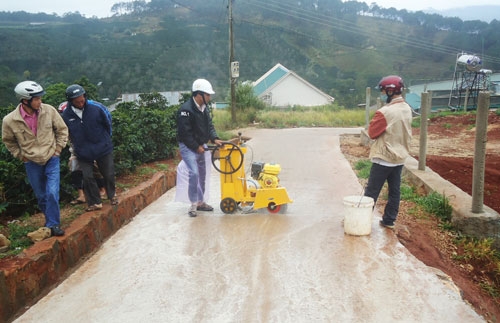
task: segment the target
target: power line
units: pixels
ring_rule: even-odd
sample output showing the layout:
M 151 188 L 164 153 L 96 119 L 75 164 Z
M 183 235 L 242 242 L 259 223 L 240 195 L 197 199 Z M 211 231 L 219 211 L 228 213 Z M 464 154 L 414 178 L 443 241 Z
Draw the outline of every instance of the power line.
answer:
M 417 48 L 448 55 L 456 55 L 464 50 L 444 45 L 437 45 L 415 37 L 411 41 L 397 33 L 382 31 L 368 31 L 361 28 L 355 23 L 346 20 L 324 15 L 320 13 L 315 13 L 308 10 L 270 0 L 263 1 L 259 0 L 246 0 L 246 4 L 287 17 L 298 19 L 309 23 L 327 27 L 348 32 L 362 36 L 377 37 L 384 41 L 396 42 L 401 45 Z M 485 56 L 481 58 L 486 61 L 490 61 L 494 63 L 500 63 L 500 58 L 489 56 Z M 299 34 L 301 32 L 294 31 Z M 266 25 L 264 22 L 262 26 Z

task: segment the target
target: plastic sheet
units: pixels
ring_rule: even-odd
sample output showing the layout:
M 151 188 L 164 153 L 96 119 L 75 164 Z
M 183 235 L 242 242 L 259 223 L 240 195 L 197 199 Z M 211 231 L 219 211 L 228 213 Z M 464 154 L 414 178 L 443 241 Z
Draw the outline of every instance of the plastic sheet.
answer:
M 188 193 L 189 179 L 189 171 L 184 161 L 182 160 L 177 166 L 176 189 L 175 201 L 187 203 L 191 203 L 189 199 Z M 211 153 L 208 151 L 205 152 L 206 175 L 205 184 L 204 201 L 208 201 L 209 197 L 210 186 L 211 162 Z M 198 189 L 201 190 L 200 186 Z

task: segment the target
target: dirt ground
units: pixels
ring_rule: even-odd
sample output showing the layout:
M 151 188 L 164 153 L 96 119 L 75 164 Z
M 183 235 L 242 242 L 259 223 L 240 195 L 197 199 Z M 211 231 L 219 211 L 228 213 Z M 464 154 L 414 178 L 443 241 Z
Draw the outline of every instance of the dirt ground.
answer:
M 428 143 L 426 165 L 446 179 L 467 193 L 472 194 L 472 178 L 475 136 L 475 114 L 466 114 L 468 115 L 437 117 L 430 120 L 428 128 Z M 486 154 L 484 200 L 484 204 L 500 213 L 500 201 L 499 197 L 500 187 L 500 116 L 494 112 L 489 112 L 488 123 Z M 420 129 L 414 129 L 414 135 L 412 156 L 418 157 L 419 137 Z
M 436 218 L 423 214 L 415 214 L 412 203 L 402 200 L 395 231 L 401 243 L 407 247 L 410 252 L 427 265 L 438 268 L 451 277 L 460 290 L 464 299 L 471 303 L 477 312 L 482 315 L 490 322 L 497 322 L 500 318 L 500 297 L 494 297 L 487 293 L 481 286 L 486 282 L 496 281 L 498 286 L 500 275 L 497 270 L 494 278 L 484 273 L 484 268 L 492 264 L 459 262 L 454 257 L 461 252 L 454 242 L 458 235 L 453 232 L 442 230 L 439 222 Z M 428 137 L 426 165 L 462 190 L 471 194 L 472 190 L 472 176 L 475 136 L 475 114 L 430 118 L 428 126 Z M 488 123 L 484 199 L 484 204 L 500 212 L 499 188 L 500 184 L 500 116 L 490 111 Z M 367 159 L 369 152 L 369 148 L 360 144 L 359 137 L 349 136 L 342 136 L 341 141 L 341 149 L 352 165 L 359 159 Z M 420 129 L 413 129 L 412 149 L 411 154 L 417 159 L 419 151 L 419 137 Z M 379 201 L 378 208 L 383 209 L 385 201 Z

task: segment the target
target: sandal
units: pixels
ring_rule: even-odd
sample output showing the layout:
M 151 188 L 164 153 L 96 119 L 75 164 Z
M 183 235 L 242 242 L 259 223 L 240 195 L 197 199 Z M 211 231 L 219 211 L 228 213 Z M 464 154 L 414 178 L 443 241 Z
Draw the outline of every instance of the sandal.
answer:
M 197 210 L 200 211 L 212 211 L 214 210 L 213 207 L 205 203 L 201 203 L 203 204 L 197 206 Z
M 76 205 L 85 203 L 85 200 L 76 199 L 70 202 L 71 205 Z
M 103 209 L 102 208 L 102 204 L 95 204 L 90 206 L 85 210 L 88 212 L 99 210 Z
M 119 202 L 117 197 L 116 196 L 112 198 L 110 203 L 112 204 L 110 205 L 117 205 Z

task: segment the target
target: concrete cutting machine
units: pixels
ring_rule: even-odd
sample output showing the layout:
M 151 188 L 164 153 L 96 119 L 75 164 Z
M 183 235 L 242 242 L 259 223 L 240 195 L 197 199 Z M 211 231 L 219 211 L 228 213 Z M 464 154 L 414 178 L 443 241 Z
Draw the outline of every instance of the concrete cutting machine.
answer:
M 220 174 L 221 196 L 220 208 L 224 213 L 229 214 L 233 213 L 238 210 L 246 212 L 259 209 L 266 208 L 269 213 L 285 213 L 287 208 L 287 204 L 294 202 L 289 197 L 285 188 L 280 186 L 280 182 L 278 176 L 281 170 L 280 164 L 271 163 L 253 162 L 251 165 L 251 178 L 247 178 L 245 174 L 244 157 L 248 148 L 242 139 L 241 132 L 235 144 L 233 141 L 226 141 L 220 146 L 211 146 L 212 154 L 211 162 L 214 167 Z

